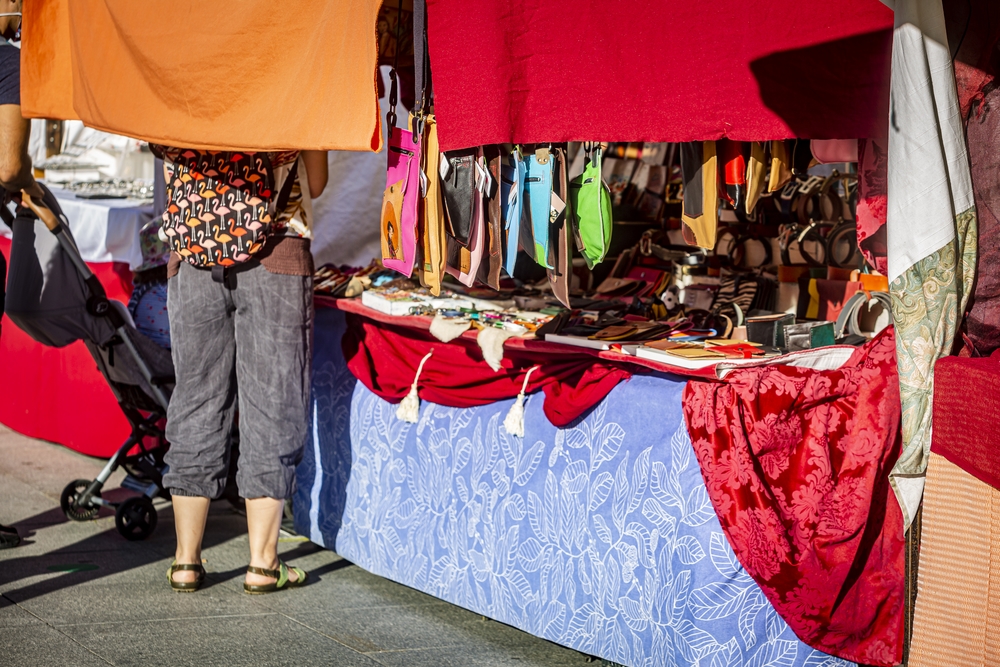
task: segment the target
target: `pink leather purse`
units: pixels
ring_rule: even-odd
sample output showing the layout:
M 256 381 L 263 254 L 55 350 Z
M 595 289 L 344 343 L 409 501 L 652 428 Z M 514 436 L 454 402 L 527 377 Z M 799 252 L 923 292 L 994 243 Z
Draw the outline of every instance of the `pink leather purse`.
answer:
M 420 153 L 419 144 L 414 143 L 411 132 L 394 127 L 390 136 L 388 151 L 388 164 L 386 186 L 383 198 L 381 221 L 382 257 L 384 266 L 409 277 L 415 265 L 417 241 L 417 209 L 420 192 Z

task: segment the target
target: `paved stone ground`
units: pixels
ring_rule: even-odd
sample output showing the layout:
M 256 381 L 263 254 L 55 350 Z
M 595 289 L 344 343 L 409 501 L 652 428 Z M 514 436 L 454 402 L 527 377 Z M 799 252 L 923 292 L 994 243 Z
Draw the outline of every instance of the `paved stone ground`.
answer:
M 600 662 L 374 575 L 300 538 L 282 538 L 282 558 L 309 571 L 314 583 L 299 589 L 252 597 L 242 593 L 242 578 L 248 558 L 245 518 L 224 501 L 212 503 L 205 553 L 208 584 L 196 594 L 177 594 L 170 589 L 165 576 L 173 551 L 173 519 L 169 503 L 158 501 L 159 526 L 145 542 L 127 542 L 115 531 L 113 514 L 105 509 L 96 520 L 84 523 L 67 522 L 57 504 L 61 489 L 73 478 L 93 478 L 104 463 L 56 445 L 29 439 L 0 426 L 0 522 L 17 526 L 24 540 L 19 548 L 0 551 L 0 665 L 87 667 L 94 665 L 150 665 L 235 666 L 296 665 L 453 667 L 519 666 L 597 667 Z M 103 497 L 116 501 L 133 494 L 119 487 L 121 472 L 110 480 Z

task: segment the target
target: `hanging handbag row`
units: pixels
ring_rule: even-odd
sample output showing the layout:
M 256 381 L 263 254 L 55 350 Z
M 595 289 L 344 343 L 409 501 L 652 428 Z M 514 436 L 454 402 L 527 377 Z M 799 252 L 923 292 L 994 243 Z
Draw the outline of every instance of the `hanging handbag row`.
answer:
M 518 278 L 518 260 L 532 262 L 545 269 L 558 299 L 567 302 L 574 246 L 589 268 L 604 260 L 609 247 L 612 227 L 611 193 L 601 177 L 601 147 L 587 144 L 585 172 L 569 182 L 565 148 L 558 145 L 520 146 L 486 146 L 441 153 L 438 149 L 436 120 L 432 114 L 411 113 L 408 131 L 392 127 L 389 141 L 388 168 L 381 215 L 382 263 L 408 277 L 416 272 L 422 284 L 439 294 L 442 277 L 445 272 L 470 288 L 477 282 L 498 290 L 502 274 Z
M 601 145 L 585 143 L 586 165 L 582 175 L 568 181 L 565 145 L 485 146 L 440 153 L 435 118 L 430 111 L 431 86 L 426 35 L 426 9 L 424 0 L 414 1 L 413 38 L 416 104 L 406 129 L 397 127 L 395 110 L 399 83 L 394 62 L 386 121 L 389 129 L 387 171 L 380 221 L 382 264 L 408 277 L 414 276 L 435 295 L 439 294 L 445 273 L 471 288 L 476 282 L 499 290 L 502 273 L 516 279 L 522 267 L 530 273 L 532 262 L 545 269 L 556 297 L 568 306 L 573 246 L 591 268 L 603 260 L 608 250 L 612 228 L 611 193 L 601 177 Z M 401 20 L 397 20 L 396 37 L 398 45 Z

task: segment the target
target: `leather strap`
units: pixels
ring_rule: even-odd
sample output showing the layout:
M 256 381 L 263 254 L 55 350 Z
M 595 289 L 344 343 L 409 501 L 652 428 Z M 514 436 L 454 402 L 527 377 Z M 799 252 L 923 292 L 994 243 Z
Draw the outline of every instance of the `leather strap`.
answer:
M 822 180 L 817 177 L 810 178 L 804 183 L 797 196 L 795 210 L 798 221 L 803 225 L 809 225 L 812 221 L 824 219 L 823 204 L 823 199 L 829 200 L 833 220 L 839 219 L 843 213 L 843 204 L 834 187 L 839 181 L 839 172 L 834 172 L 834 174 Z M 807 209 L 810 201 L 814 203 L 811 217 Z
M 298 157 L 292 164 L 279 192 L 275 200 L 274 217 L 281 213 L 287 205 L 295 181 L 297 177 L 297 171 L 299 162 Z
M 739 237 L 739 233 L 737 229 L 731 226 L 726 226 L 717 228 L 715 246 L 712 252 L 717 256 L 729 257 L 737 242 Z M 730 237 L 728 245 L 723 246 L 723 240 L 726 235 Z
M 828 228 L 832 227 L 832 223 L 822 222 L 815 222 L 799 230 L 795 238 L 799 246 L 799 252 L 809 266 L 818 267 L 826 266 L 827 262 L 826 250 L 827 250 L 826 240 L 820 231 L 823 227 Z M 817 250 L 821 250 L 823 254 L 819 257 L 815 257 L 812 253 L 806 251 L 803 243 L 807 241 L 811 242 Z
M 742 235 L 737 237 L 731 246 L 728 255 L 731 265 L 735 267 L 746 268 L 761 268 L 771 265 L 773 261 L 773 253 L 769 239 L 750 235 Z M 752 241 L 760 243 L 764 252 L 764 258 L 762 262 L 753 266 L 746 264 L 747 255 L 746 250 L 746 244 Z
M 396 26 L 396 36 L 394 48 L 393 64 L 390 74 L 391 82 L 389 100 L 389 108 L 386 116 L 388 131 L 390 138 L 395 128 L 397 118 L 396 115 L 396 106 L 398 98 L 398 58 L 400 46 L 400 30 L 402 19 L 402 0 L 399 0 L 397 9 Z
M 857 244 L 857 230 L 855 221 L 842 221 L 835 226 L 827 235 L 826 240 L 826 260 L 828 264 L 840 268 L 857 268 L 858 258 L 860 254 Z M 846 235 L 851 236 L 850 246 L 851 250 L 850 254 L 842 261 L 838 261 L 835 251 L 841 238 Z
M 279 560 L 279 569 L 274 570 L 270 569 L 261 568 L 254 566 L 248 566 L 247 571 L 254 574 L 265 576 L 277 579 L 280 579 L 281 575 L 280 562 Z
M 430 100 L 430 77 L 429 60 L 427 49 L 426 0 L 414 0 L 413 7 L 413 40 L 415 83 L 415 92 L 418 96 L 416 102 L 416 110 L 417 116 L 428 109 Z
M 568 211 L 565 211 L 554 224 L 550 226 L 550 233 L 554 233 L 554 244 L 555 256 L 552 269 L 548 269 L 547 273 L 555 296 L 565 307 L 570 307 L 570 288 L 572 277 L 572 245 L 570 241 L 569 218 Z M 554 161 L 553 189 L 554 193 L 568 203 L 569 198 L 567 168 L 565 152 L 563 146 L 556 146 L 551 149 L 551 154 Z
M 503 263 L 502 250 L 504 242 L 503 232 L 504 224 L 501 218 L 500 184 L 501 174 L 501 154 L 499 146 L 487 146 L 483 148 L 484 158 L 490 175 L 494 182 L 494 190 L 483 194 L 486 213 L 486 223 L 485 227 L 487 246 L 479 272 L 479 280 L 495 290 L 499 290 L 500 275 Z
M 205 570 L 201 564 L 192 564 L 186 563 L 178 564 L 176 563 L 171 565 L 171 569 L 174 571 L 189 571 L 202 572 Z

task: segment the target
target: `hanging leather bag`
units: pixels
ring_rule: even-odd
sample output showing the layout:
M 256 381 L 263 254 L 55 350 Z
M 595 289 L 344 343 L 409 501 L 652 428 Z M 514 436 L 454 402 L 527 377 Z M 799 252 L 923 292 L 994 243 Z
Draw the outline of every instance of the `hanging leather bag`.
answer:
M 530 220 L 533 245 L 531 254 L 537 263 L 546 268 L 553 268 L 549 255 L 550 235 L 549 233 L 553 179 L 553 164 L 549 148 L 540 148 L 526 158 L 525 194 Z
M 450 237 L 448 245 L 448 265 L 446 271 L 455 277 L 464 285 L 471 287 L 475 282 L 484 253 L 485 246 L 488 242 L 485 219 L 485 196 L 490 187 L 489 182 L 489 174 L 482 148 L 478 148 L 472 162 L 473 178 L 473 187 L 471 195 L 472 212 L 469 222 L 468 241 L 466 245 L 459 244 L 456 239 Z
M 526 169 L 519 150 L 515 147 L 502 163 L 501 176 L 501 189 L 500 194 L 505 237 L 504 252 L 504 268 L 509 276 L 513 276 L 519 247 L 519 233 L 521 225 L 524 181 Z
M 408 277 L 412 272 L 416 259 L 417 237 L 417 210 L 420 193 L 420 144 L 413 142 L 413 133 L 392 127 L 389 138 L 386 187 L 384 192 L 381 219 L 382 259 L 385 267 L 395 270 Z
M 583 172 L 569 183 L 569 209 L 580 247 L 579 249 L 590 269 L 605 259 L 610 244 L 612 228 L 612 206 L 610 190 L 601 177 L 601 168 L 602 152 L 599 145 L 595 148 L 586 145 L 582 150 L 590 152 Z
M 444 153 L 440 166 L 440 182 L 445 205 L 447 229 L 449 235 L 461 246 L 469 247 L 473 223 L 476 177 L 475 165 L 478 149 L 473 148 Z

